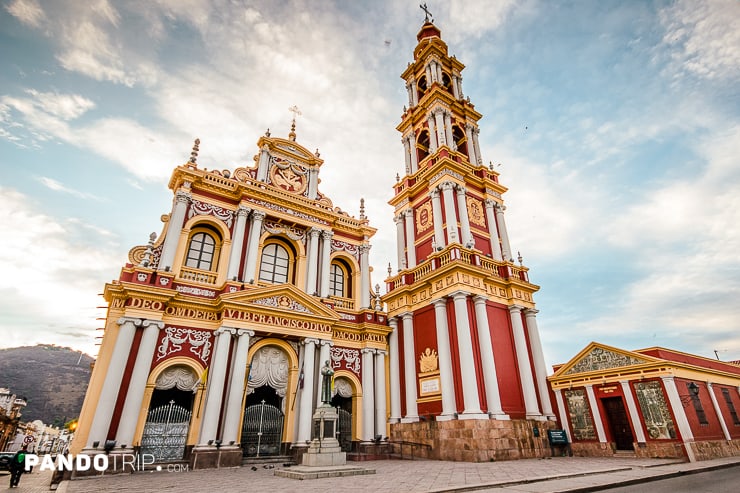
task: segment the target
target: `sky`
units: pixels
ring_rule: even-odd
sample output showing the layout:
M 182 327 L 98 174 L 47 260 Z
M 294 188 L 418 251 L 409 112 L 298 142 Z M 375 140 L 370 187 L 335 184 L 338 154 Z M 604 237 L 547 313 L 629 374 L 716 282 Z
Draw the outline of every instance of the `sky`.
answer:
M 360 2 L 143 0 L 139 1 L 0 0 L 0 348 L 48 342 L 96 354 L 105 303 L 100 294 L 127 260 L 127 251 L 162 230 L 161 215 L 171 211 L 172 194 L 166 187 L 173 168 L 188 161 L 194 138 L 201 138 L 199 167 L 220 170 L 252 165 L 258 138 L 269 128 L 274 136 L 288 136 L 292 105 L 298 105 L 297 141 L 323 157 L 320 190 L 351 215 L 359 216 L 359 197 L 364 197 L 370 224 L 378 229 L 371 253 L 374 281 L 382 284 L 389 261 L 396 266 L 393 209 L 388 205 L 396 173 L 404 174 L 403 146 L 396 128 L 408 99 L 401 73 L 410 61 L 424 17 L 417 0 Z M 740 359 L 740 1 L 541 1 L 427 0 L 450 53 L 464 63 L 463 90 L 481 113 L 480 145 L 484 162 L 494 164 L 505 187 L 506 219 L 513 250 L 520 252 L 535 284 L 539 326 L 547 364 L 564 363 L 593 340 L 629 350 L 659 345 L 722 360 Z

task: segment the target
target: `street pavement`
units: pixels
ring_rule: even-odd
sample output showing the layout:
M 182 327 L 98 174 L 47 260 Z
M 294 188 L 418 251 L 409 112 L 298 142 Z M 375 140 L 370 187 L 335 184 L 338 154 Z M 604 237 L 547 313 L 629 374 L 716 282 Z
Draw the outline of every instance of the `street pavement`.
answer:
M 740 457 L 690 463 L 661 459 L 556 457 L 551 459 L 536 459 L 482 463 L 417 460 L 390 460 L 361 462 L 352 464 L 376 470 L 376 474 L 360 476 L 327 478 L 302 481 L 274 476 L 274 470 L 259 466 L 255 471 L 250 466 L 217 470 L 142 472 L 126 475 L 107 476 L 63 482 L 56 491 L 63 493 L 139 492 L 144 493 L 170 491 L 207 492 L 213 491 L 288 492 L 299 491 L 308 493 L 334 491 L 402 492 L 407 493 L 428 492 L 432 493 L 478 491 L 529 493 L 597 491 L 622 484 L 638 484 L 662 478 L 673 477 L 719 468 L 740 466 Z M 49 492 L 50 471 L 38 471 L 23 476 L 18 489 L 7 489 L 9 477 L 0 475 L 0 492 L 8 491 L 32 493 Z

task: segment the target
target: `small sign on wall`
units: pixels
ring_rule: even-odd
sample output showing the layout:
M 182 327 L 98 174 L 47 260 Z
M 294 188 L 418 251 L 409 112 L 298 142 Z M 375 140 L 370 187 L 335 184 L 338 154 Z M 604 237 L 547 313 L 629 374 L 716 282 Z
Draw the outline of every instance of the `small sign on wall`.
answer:
M 435 371 L 419 375 L 419 397 L 421 398 L 441 395 L 441 380 L 439 376 L 439 371 Z

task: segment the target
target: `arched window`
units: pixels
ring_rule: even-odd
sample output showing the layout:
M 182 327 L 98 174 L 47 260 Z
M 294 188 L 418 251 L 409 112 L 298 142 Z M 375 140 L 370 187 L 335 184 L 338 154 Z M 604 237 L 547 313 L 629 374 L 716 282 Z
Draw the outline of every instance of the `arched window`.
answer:
M 191 237 L 185 264 L 188 267 L 209 271 L 212 270 L 216 249 L 216 240 L 211 234 L 204 232 L 197 232 Z
M 331 263 L 329 275 L 329 292 L 330 296 L 347 298 L 351 297 L 351 287 L 350 270 L 343 260 L 336 260 Z
M 259 280 L 272 283 L 287 283 L 290 277 L 290 268 L 291 258 L 287 249 L 279 243 L 274 242 L 268 244 L 263 248 L 260 266 Z

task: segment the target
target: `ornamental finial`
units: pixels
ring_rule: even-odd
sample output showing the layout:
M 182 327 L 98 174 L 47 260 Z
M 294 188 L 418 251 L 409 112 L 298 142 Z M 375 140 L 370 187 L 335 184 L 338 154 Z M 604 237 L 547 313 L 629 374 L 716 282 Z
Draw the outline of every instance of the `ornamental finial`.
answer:
M 425 23 L 434 22 L 433 16 L 432 15 L 428 8 L 426 3 L 418 5 L 425 13 Z
M 194 166 L 191 167 L 197 167 L 197 156 L 198 158 L 200 139 L 196 138 L 193 145 L 190 157 L 188 163 Z
M 296 105 L 293 105 L 287 110 L 293 113 L 293 116 L 291 126 L 291 130 L 289 134 L 289 138 L 292 142 L 296 140 L 296 134 L 295 130 L 296 126 L 296 117 L 302 115 L 301 111 L 300 111 Z
M 365 200 L 366 199 L 362 198 L 360 200 L 360 220 L 362 220 L 366 219 L 365 212 Z

